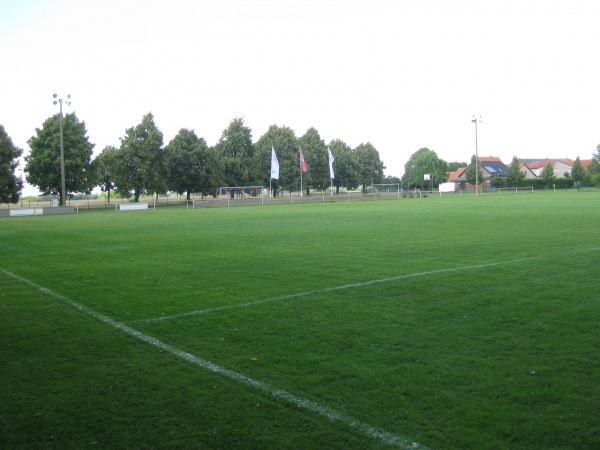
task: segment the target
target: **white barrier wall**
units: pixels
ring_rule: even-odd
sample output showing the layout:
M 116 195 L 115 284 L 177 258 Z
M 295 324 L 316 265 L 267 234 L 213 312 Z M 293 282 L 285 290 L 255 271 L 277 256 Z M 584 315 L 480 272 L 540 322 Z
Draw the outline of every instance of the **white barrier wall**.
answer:
M 441 183 L 439 186 L 439 192 L 455 192 L 456 188 L 456 187 L 455 183 Z
M 148 204 L 146 203 L 130 203 L 126 204 L 120 204 L 119 206 L 119 210 L 123 211 L 128 210 L 147 210 L 148 208 Z
M 11 209 L 9 215 L 12 216 L 28 216 L 43 215 L 43 208 L 27 208 L 25 209 Z

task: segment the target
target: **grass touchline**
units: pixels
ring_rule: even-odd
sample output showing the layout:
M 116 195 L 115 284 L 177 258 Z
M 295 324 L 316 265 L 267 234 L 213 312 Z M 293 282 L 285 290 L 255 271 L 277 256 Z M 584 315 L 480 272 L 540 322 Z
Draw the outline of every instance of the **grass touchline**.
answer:
M 426 202 L 379 202 L 285 205 L 269 208 L 162 209 L 150 214 L 115 214 L 109 211 L 69 216 L 32 217 L 1 221 L 2 249 L 0 253 L 0 442 L 13 449 L 138 448 L 259 448 L 379 450 L 395 446 L 458 449 L 599 448 L 600 422 L 595 414 L 600 396 L 597 329 L 600 282 L 595 272 L 600 262 L 600 205 L 597 194 L 537 193 L 533 195 L 430 199 Z
M 269 298 L 257 301 L 201 310 L 195 310 L 178 314 L 128 321 L 128 323 L 144 323 L 159 322 L 187 317 L 202 315 L 229 310 L 254 306 L 278 301 L 324 293 L 376 284 L 429 275 L 441 274 L 451 272 L 464 271 L 482 268 L 488 268 L 508 264 L 512 264 L 536 260 L 555 255 L 540 255 L 530 257 L 522 258 L 506 261 L 501 261 L 490 263 L 435 270 L 402 275 L 380 279 L 326 288 L 318 290 L 308 291 Z M 581 250 L 561 252 L 563 254 L 570 254 L 600 250 L 600 247 Z
M 251 378 L 240 373 L 229 370 L 165 343 L 158 339 L 136 330 L 71 299 L 4 269 L 0 270 L 6 275 L 46 294 L 58 300 L 62 301 L 101 322 L 119 329 L 129 335 L 200 367 L 225 376 L 266 393 L 272 397 L 284 400 L 299 407 L 312 411 L 333 421 L 339 421 L 364 433 L 386 444 L 396 446 L 403 449 L 427 449 L 417 443 L 385 431 L 379 430 L 352 417 L 326 406 L 322 406 L 315 402 Z

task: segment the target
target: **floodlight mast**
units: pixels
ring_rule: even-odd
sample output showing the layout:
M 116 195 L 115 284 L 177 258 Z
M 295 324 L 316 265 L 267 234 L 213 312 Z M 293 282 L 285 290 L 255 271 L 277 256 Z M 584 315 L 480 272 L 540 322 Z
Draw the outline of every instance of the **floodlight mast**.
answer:
M 58 97 L 56 93 L 52 95 L 55 100 L 53 102 L 54 105 L 59 104 L 60 112 L 59 116 L 60 136 L 60 152 L 61 174 L 61 185 L 60 202 L 60 206 L 66 206 L 66 192 L 65 173 L 64 150 L 63 127 L 63 116 L 62 109 L 63 99 Z M 69 105 L 71 104 L 70 100 L 71 96 L 69 93 L 66 98 L 67 98 L 66 104 Z
M 476 155 L 475 164 L 475 174 L 476 178 L 475 189 L 475 194 L 477 197 L 479 188 L 478 165 L 478 145 L 477 126 L 477 122 L 481 123 L 482 119 L 480 115 L 478 119 L 473 114 L 471 122 L 475 124 L 475 134 L 476 152 L 475 157 Z

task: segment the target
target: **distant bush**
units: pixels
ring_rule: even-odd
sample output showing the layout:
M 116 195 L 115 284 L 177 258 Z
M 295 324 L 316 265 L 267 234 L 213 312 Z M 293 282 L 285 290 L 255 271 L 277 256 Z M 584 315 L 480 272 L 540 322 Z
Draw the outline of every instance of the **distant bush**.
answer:
M 533 179 L 526 179 L 521 182 L 518 187 L 533 187 L 534 190 L 554 189 L 566 189 L 575 187 L 572 178 L 556 178 L 549 187 L 544 180 L 540 178 L 535 178 Z M 494 188 L 498 188 L 515 187 L 513 186 L 507 186 L 506 178 L 495 177 L 490 180 L 490 187 Z M 581 185 L 583 187 L 586 182 L 585 186 L 600 186 L 600 175 L 587 175 L 585 180 Z

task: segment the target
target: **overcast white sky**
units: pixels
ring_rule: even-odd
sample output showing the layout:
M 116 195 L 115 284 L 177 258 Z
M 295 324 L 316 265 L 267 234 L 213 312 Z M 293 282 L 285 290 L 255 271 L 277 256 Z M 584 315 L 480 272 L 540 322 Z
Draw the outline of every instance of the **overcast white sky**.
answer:
M 479 155 L 500 156 L 507 165 L 513 156 L 590 159 L 600 141 L 600 2 L 596 0 L 494 0 L 416 0 L 213 0 L 1 0 L 0 5 L 0 121 L 15 144 L 28 153 L 27 141 L 44 120 L 59 111 L 52 103 L 52 93 L 72 94 L 71 110 L 85 122 L 97 155 L 106 145 L 118 145 L 126 129 L 140 123 L 145 113 L 152 112 L 167 144 L 181 128 L 191 128 L 213 146 L 234 117 L 243 117 L 256 142 L 271 124 L 290 126 L 299 138 L 313 125 L 327 144 L 337 137 L 353 147 L 369 140 L 378 150 L 389 175 L 402 175 L 405 161 L 418 149 L 427 146 L 447 161 L 468 161 L 475 152 L 475 131 L 471 119 L 473 114 L 484 117 L 478 128 Z

